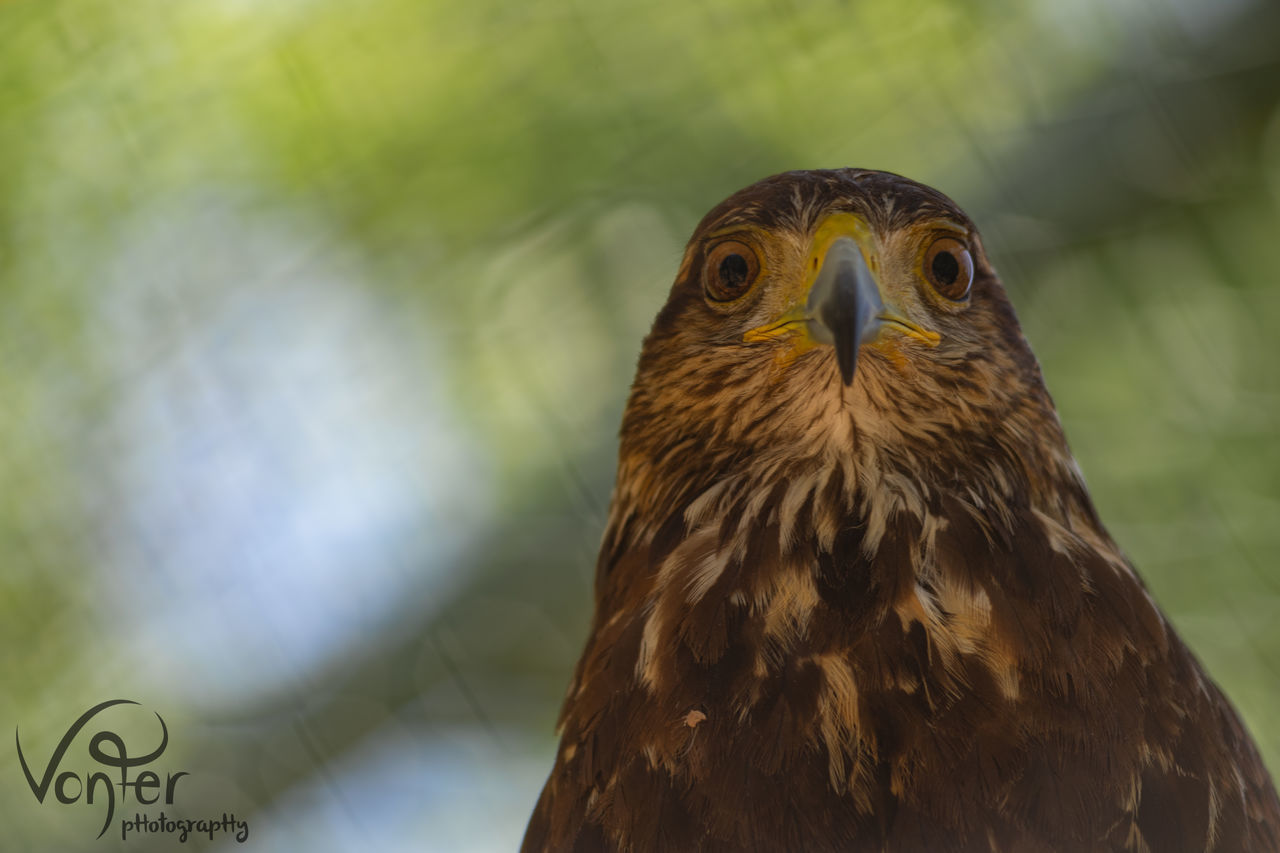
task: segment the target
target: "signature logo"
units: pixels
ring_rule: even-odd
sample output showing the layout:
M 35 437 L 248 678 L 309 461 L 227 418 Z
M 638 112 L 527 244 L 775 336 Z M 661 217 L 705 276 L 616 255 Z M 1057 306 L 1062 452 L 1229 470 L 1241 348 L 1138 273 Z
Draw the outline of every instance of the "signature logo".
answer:
M 180 780 L 191 774 L 184 771 L 160 773 L 145 768 L 161 757 L 169 744 L 168 728 L 160 714 L 154 713 L 160 728 L 158 745 L 146 752 L 131 754 L 122 736 L 104 728 L 89 738 L 87 753 L 98 769 L 82 773 L 63 768 L 68 751 L 82 730 L 100 713 L 115 706 L 139 704 L 131 700 L 112 699 L 93 706 L 72 723 L 58 743 L 37 779 L 23 750 L 19 733 L 15 728 L 15 740 L 23 774 L 37 802 L 43 805 L 50 794 L 61 805 L 72 805 L 83 800 L 85 804 L 104 808 L 104 821 L 97 837 L 101 838 L 114 819 L 118 801 L 124 805 L 132 799 L 142 805 L 164 804 L 172 807 Z M 223 814 L 221 821 L 198 821 L 173 819 L 162 812 L 157 820 L 140 813 L 132 820 L 121 820 L 122 840 L 131 832 L 181 832 L 183 842 L 189 832 L 208 832 L 211 840 L 216 831 L 235 831 L 237 840 L 242 842 L 248 838 L 248 823 Z M 140 771 L 131 778 L 132 770 Z M 111 776 L 118 772 L 118 781 Z

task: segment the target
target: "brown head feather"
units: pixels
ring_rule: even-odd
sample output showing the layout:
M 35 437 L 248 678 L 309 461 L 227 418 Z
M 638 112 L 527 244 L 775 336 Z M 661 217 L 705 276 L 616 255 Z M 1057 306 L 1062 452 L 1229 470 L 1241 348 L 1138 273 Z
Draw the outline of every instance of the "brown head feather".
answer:
M 1034 359 L 969 217 L 937 191 L 892 174 L 857 169 L 779 174 L 740 191 L 708 213 L 693 235 L 669 298 L 645 341 L 623 425 L 617 486 L 598 566 L 595 619 L 561 716 L 561 750 L 528 829 L 524 850 L 1216 850 L 1280 850 L 1280 801 L 1236 714 L 1168 625 L 1095 514 Z M 918 322 L 940 335 L 935 346 L 902 335 L 863 350 L 852 386 L 843 385 L 830 347 L 787 354 L 785 340 L 743 340 L 778 311 L 778 294 L 801 278 L 815 230 L 833 213 L 852 213 L 870 228 L 881 279 Z M 974 258 L 973 290 L 961 305 L 931 295 L 914 262 L 936 226 L 962 235 Z M 724 235 L 749 234 L 763 256 L 759 282 L 730 304 L 707 298 L 703 279 L 706 253 Z

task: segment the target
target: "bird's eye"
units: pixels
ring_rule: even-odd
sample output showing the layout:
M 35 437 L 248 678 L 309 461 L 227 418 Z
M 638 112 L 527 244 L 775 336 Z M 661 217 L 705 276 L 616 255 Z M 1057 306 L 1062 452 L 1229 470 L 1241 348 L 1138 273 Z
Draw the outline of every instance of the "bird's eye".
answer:
M 953 301 L 961 301 L 967 297 L 973 280 L 973 265 L 971 253 L 964 243 L 952 237 L 942 237 L 934 241 L 926 253 L 923 263 L 923 272 L 935 290 L 941 295 Z
M 729 241 L 718 244 L 708 253 L 704 269 L 704 283 L 707 294 L 711 299 L 722 302 L 735 300 L 745 294 L 759 275 L 759 262 L 756 253 L 750 246 L 738 241 Z

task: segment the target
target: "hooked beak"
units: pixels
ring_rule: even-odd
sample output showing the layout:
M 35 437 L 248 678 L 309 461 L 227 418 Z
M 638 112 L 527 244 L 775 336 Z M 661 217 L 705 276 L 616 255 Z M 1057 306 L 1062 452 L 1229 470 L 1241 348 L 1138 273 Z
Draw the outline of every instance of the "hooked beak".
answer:
M 856 369 L 858 354 L 862 344 L 876 337 L 883 324 L 880 316 L 884 308 L 879 289 L 857 243 L 851 237 L 839 237 L 830 246 L 808 295 L 805 314 L 809 335 L 816 342 L 833 345 L 843 383 L 847 386 L 852 384 Z
M 862 219 L 849 213 L 835 213 L 828 217 L 815 232 L 807 268 L 816 270 L 811 277 L 786 284 L 790 305 L 780 317 L 744 333 L 743 340 L 750 343 L 767 341 L 782 344 L 776 355 L 777 363 L 784 366 L 817 346 L 828 345 L 834 347 L 841 379 L 847 387 L 854 381 L 861 346 L 878 342 L 888 331 L 918 341 L 928 347 L 936 347 L 942 338 L 939 334 L 912 321 L 885 296 L 862 248 L 871 242 L 870 229 Z

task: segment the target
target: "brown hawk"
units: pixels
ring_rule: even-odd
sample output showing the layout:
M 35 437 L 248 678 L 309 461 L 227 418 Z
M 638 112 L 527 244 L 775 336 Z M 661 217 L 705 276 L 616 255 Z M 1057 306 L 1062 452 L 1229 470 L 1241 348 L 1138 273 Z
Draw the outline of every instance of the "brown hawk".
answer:
M 597 571 L 594 619 L 561 714 L 559 753 L 524 837 L 524 851 L 1279 851 L 1280 803 L 1258 753 L 1232 707 L 1172 629 L 1098 518 L 1037 366 L 971 220 L 945 195 L 898 175 L 853 169 L 784 173 L 745 188 L 712 210 L 695 230 L 665 306 L 645 341 L 622 427 L 617 481 Z

